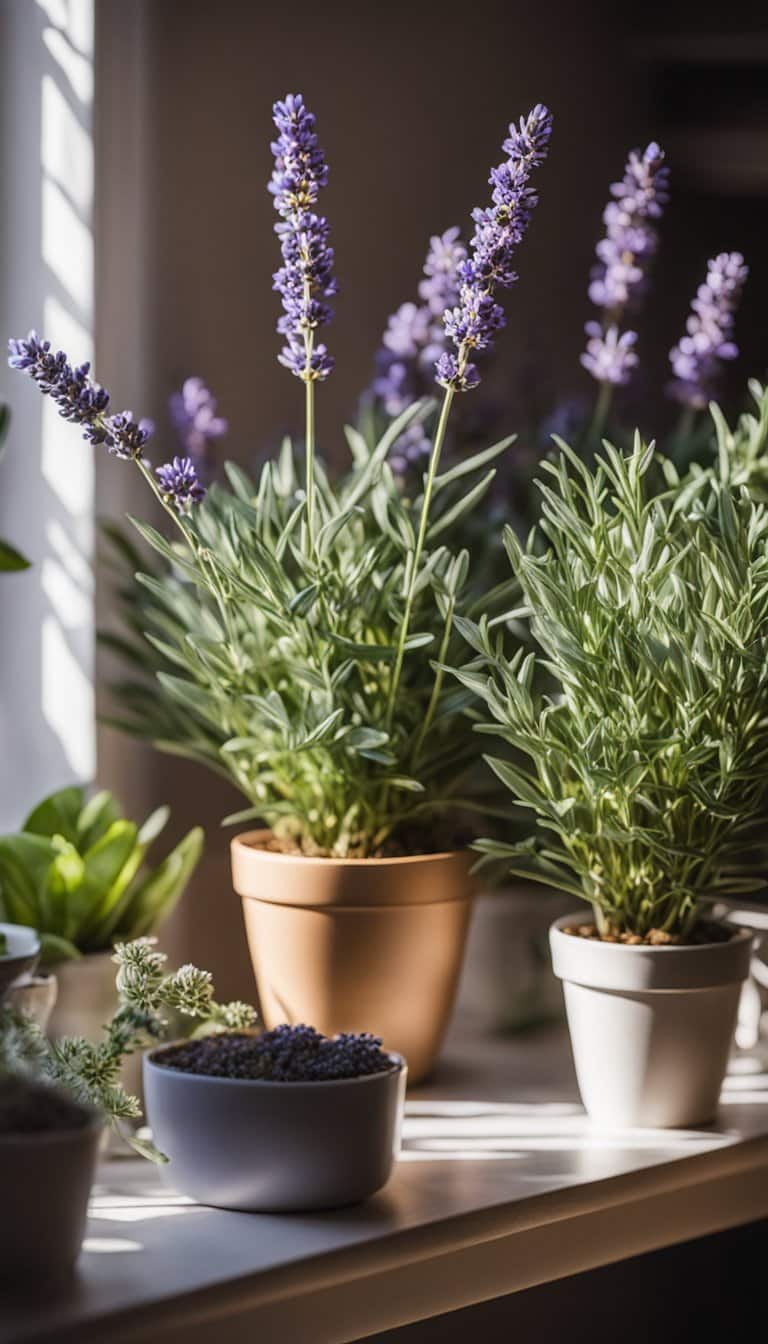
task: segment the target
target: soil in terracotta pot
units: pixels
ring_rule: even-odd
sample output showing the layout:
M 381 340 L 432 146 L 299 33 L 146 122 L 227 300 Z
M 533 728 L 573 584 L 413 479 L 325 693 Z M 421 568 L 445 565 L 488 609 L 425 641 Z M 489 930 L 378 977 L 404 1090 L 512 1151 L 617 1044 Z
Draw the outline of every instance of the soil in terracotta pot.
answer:
M 357 1078 L 392 1069 L 392 1059 L 381 1050 L 381 1039 L 367 1034 L 344 1034 L 331 1038 L 325 1037 L 310 1027 L 282 1025 L 260 1035 L 241 1033 L 218 1033 L 167 1047 L 154 1053 L 152 1062 L 169 1068 L 199 1075 L 224 1078 L 294 1082 L 299 1081 L 329 1081 Z
M 370 855 L 364 856 L 372 860 L 391 858 L 403 858 L 446 853 L 467 849 L 475 837 L 473 833 L 458 830 L 446 825 L 438 830 L 432 830 L 428 836 L 422 831 L 402 832 L 390 837 Z M 293 837 L 271 834 L 253 847 L 269 852 L 296 857 L 335 857 L 323 851 L 315 853 L 303 850 Z M 349 858 L 360 858 L 359 854 L 352 852 Z
M 562 933 L 595 941 L 643 946 L 697 946 L 730 941 L 738 931 L 734 926 L 729 926 L 713 921 L 700 921 L 686 938 L 661 930 L 653 929 L 643 936 L 625 931 L 610 931 L 601 934 L 594 922 L 564 927 Z
M 36 1132 L 69 1130 L 84 1126 L 91 1120 L 91 1113 L 62 1093 L 50 1087 L 19 1078 L 5 1078 L 0 1083 L 0 1134 L 25 1134 Z

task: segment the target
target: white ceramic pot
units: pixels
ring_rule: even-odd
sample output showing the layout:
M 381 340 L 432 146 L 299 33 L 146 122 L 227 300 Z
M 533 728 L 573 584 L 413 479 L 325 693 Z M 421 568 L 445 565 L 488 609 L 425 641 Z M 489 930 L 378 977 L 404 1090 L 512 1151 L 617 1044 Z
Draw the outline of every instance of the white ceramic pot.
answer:
M 686 1127 L 711 1121 L 715 1113 L 735 1029 L 741 985 L 749 973 L 753 934 L 740 928 L 729 941 L 689 946 L 651 946 L 601 942 L 563 933 L 563 928 L 583 922 L 583 914 L 558 919 L 549 930 L 554 973 L 563 982 L 567 1017 L 581 1098 L 590 1116 L 602 1126 Z

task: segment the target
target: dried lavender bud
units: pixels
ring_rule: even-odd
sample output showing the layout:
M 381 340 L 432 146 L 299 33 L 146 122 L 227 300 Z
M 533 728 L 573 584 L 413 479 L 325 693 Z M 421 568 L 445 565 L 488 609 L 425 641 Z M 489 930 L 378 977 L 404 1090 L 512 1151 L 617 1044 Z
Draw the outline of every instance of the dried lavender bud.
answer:
M 156 1062 L 181 1071 L 207 1076 L 290 1082 L 305 1081 L 328 1081 L 365 1076 L 392 1069 L 392 1059 L 381 1050 L 381 1038 L 366 1034 L 343 1033 L 333 1038 L 324 1037 L 313 1028 L 303 1025 L 290 1026 L 286 1024 L 258 1036 L 224 1032 L 189 1041 L 161 1051 L 155 1056 Z

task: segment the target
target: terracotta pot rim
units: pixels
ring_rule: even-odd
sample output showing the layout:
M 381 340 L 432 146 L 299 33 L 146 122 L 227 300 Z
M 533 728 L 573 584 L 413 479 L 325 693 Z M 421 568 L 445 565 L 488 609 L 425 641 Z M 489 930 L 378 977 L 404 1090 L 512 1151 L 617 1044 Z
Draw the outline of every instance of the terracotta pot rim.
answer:
M 236 835 L 230 842 L 232 854 L 257 854 L 260 859 L 279 862 L 288 861 L 305 865 L 335 865 L 341 867 L 355 867 L 408 865 L 429 862 L 441 862 L 463 858 L 471 852 L 467 849 L 446 850 L 433 853 L 366 858 L 343 858 L 284 853 L 263 849 L 255 842 L 255 838 L 268 836 L 273 833 L 267 828 L 261 828 Z
M 202 1074 L 170 1068 L 156 1062 L 154 1056 L 176 1045 L 185 1044 L 184 1040 L 169 1042 L 145 1052 L 144 1065 L 166 1076 L 171 1075 L 193 1080 L 197 1083 L 236 1085 L 250 1089 L 258 1089 L 266 1092 L 275 1089 L 285 1090 L 337 1088 L 363 1084 L 371 1084 L 376 1080 L 388 1079 L 404 1071 L 407 1067 L 407 1060 L 398 1052 L 384 1051 L 392 1062 L 390 1068 L 358 1077 L 342 1079 L 288 1080 L 231 1078 Z

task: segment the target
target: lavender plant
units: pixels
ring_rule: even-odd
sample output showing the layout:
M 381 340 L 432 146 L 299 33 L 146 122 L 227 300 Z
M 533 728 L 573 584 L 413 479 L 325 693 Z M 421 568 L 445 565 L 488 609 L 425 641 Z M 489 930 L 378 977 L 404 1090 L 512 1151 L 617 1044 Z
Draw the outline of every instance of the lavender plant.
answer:
M 589 288 L 589 298 L 601 313 L 600 319 L 591 319 L 584 327 L 589 340 L 580 362 L 601 386 L 592 429 L 593 437 L 598 438 L 608 412 L 613 388 L 628 383 L 638 362 L 636 351 L 637 332 L 622 328 L 624 318 L 635 308 L 644 291 L 649 266 L 658 246 L 656 222 L 661 216 L 668 197 L 668 170 L 664 163 L 664 155 L 657 143 L 651 142 L 642 153 L 636 149 L 629 154 L 622 180 L 611 185 L 611 198 L 602 216 L 607 232 L 596 248 L 597 258 Z
M 134 1150 L 156 1162 L 167 1160 L 151 1144 L 124 1131 L 122 1122 L 141 1119 L 141 1102 L 127 1092 L 118 1080 L 126 1056 L 160 1042 L 167 1036 L 169 1011 L 189 1018 L 202 1031 L 243 1031 L 254 1027 L 257 1015 L 251 1006 L 240 1002 L 217 1004 L 210 973 L 187 964 L 169 975 L 165 970 L 167 958 L 155 949 L 152 938 L 142 938 L 116 946 L 113 959 L 117 966 L 118 1009 L 105 1028 L 102 1040 L 95 1043 L 76 1036 L 50 1042 L 32 1019 L 0 1005 L 0 1075 L 30 1074 L 67 1092 L 80 1103 L 95 1108 Z
M 498 736 L 516 756 L 512 761 L 487 758 L 519 807 L 529 810 L 535 825 L 525 843 L 478 842 L 486 861 L 570 893 L 590 904 L 603 934 L 686 938 L 710 901 L 756 890 L 764 885 L 744 861 L 750 847 L 762 842 L 767 818 L 765 780 L 768 749 L 768 511 L 714 471 L 700 472 L 680 488 L 658 496 L 646 485 L 655 450 L 636 437 L 633 453 L 625 460 L 608 442 L 593 471 L 561 440 L 559 461 L 543 465 L 541 540 L 523 548 L 509 528 L 505 540 L 540 651 L 508 658 L 490 620 L 458 622 L 476 657 L 455 675 L 484 702 L 492 717 L 479 731 Z M 555 682 L 550 694 L 538 691 L 537 670 Z M 761 419 L 768 415 L 768 399 L 762 398 Z
M 218 413 L 217 400 L 202 379 L 198 377 L 188 377 L 184 382 L 181 389 L 173 394 L 169 401 L 169 412 L 179 440 L 182 458 L 192 462 L 201 483 L 206 487 L 213 477 L 212 449 L 214 445 L 228 433 L 228 421 Z
M 706 280 L 697 290 L 686 325 L 686 333 L 670 353 L 670 362 L 674 375 L 670 390 L 675 398 L 692 411 L 704 410 L 717 393 L 723 362 L 735 359 L 739 350 L 733 339 L 734 316 L 749 272 L 741 253 L 720 253 L 709 261 Z
M 328 301 L 336 291 L 328 222 L 315 211 L 328 174 L 312 117 L 297 94 L 275 105 L 273 192 L 282 260 L 273 281 L 282 301 L 280 363 L 305 384 L 304 464 L 288 441 L 255 482 L 230 464 L 228 490 L 214 485 L 203 498 L 194 462 L 184 458 L 153 471 L 144 453 L 148 429 L 128 416 L 109 416 L 109 395 L 33 335 L 11 345 L 11 365 L 28 373 L 91 438 L 134 462 L 178 529 L 175 542 L 137 521 L 138 531 L 170 567 L 160 576 L 141 576 L 154 602 L 147 638 L 174 672 L 157 671 L 164 705 L 158 713 L 143 695 L 122 694 L 125 725 L 164 748 L 213 767 L 232 779 L 250 803 L 233 821 L 257 816 L 304 853 L 341 856 L 430 848 L 460 839 L 474 811 L 490 811 L 489 779 L 479 760 L 471 694 L 446 682 L 443 666 L 460 652 L 454 616 L 474 614 L 468 552 L 446 544 L 456 523 L 484 498 L 509 439 L 439 471 L 452 402 L 479 381 L 472 353 L 488 348 L 505 321 L 494 292 L 513 283 L 512 258 L 537 202 L 528 178 L 547 153 L 552 118 L 542 106 L 509 130 L 504 162 L 491 173 L 492 204 L 474 213 L 475 234 L 459 270 L 459 302 L 443 316 L 448 349 L 435 362 L 444 392 L 421 490 L 406 500 L 397 487 L 389 457 L 402 435 L 434 414 L 430 401 L 418 402 L 398 414 L 373 447 L 353 427 L 347 430 L 353 469 L 331 482 L 315 452 L 315 385 L 329 377 L 334 360 L 318 334 L 332 319 Z M 506 581 L 488 599 L 501 612 L 514 586 Z

